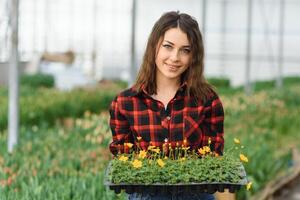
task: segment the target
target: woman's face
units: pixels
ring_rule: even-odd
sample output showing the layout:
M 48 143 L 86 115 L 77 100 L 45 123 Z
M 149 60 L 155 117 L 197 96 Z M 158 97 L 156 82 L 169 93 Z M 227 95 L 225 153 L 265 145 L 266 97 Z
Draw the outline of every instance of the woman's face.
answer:
M 183 72 L 188 68 L 191 60 L 191 45 L 188 40 L 187 36 L 188 35 L 178 28 L 172 28 L 166 31 L 164 36 L 160 42 L 159 41 L 160 46 L 158 46 L 157 51 L 155 62 L 157 67 L 156 72 L 156 78 L 161 79 L 161 78 L 174 79 L 178 80 Z

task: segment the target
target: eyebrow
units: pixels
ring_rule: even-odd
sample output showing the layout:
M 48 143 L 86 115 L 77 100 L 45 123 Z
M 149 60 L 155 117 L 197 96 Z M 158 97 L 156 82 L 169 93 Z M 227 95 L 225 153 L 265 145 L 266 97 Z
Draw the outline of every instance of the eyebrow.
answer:
M 189 45 L 186 45 L 181 47 L 185 48 L 191 48 L 191 46 Z M 171 43 L 169 44 L 173 45 L 175 44 L 167 40 L 163 40 L 166 42 Z

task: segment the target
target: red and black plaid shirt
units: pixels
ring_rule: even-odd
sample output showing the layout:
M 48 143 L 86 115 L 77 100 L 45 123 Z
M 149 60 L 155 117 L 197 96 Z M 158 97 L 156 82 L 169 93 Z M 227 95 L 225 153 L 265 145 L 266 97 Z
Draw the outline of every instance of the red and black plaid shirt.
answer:
M 218 95 L 212 92 L 209 99 L 205 102 L 199 101 L 196 102 L 195 98 L 186 96 L 185 91 L 186 85 L 182 85 L 179 89 L 173 99 L 168 103 L 167 108 L 159 101 L 152 98 L 145 90 L 138 92 L 131 88 L 122 92 L 112 101 L 110 109 L 110 125 L 112 132 L 113 140 L 110 146 L 110 151 L 115 155 L 119 151 L 127 153 L 128 149 L 122 144 L 127 143 L 137 144 L 137 137 L 141 137 L 139 144 L 142 149 L 146 149 L 150 144 L 161 148 L 166 138 L 173 148 L 177 144 L 182 145 L 184 139 L 186 139 L 189 146 L 193 149 L 197 149 L 208 144 L 209 137 L 211 141 L 210 147 L 212 151 L 222 154 L 224 145 L 224 141 L 223 137 L 224 133 L 223 129 L 224 115 L 223 107 Z

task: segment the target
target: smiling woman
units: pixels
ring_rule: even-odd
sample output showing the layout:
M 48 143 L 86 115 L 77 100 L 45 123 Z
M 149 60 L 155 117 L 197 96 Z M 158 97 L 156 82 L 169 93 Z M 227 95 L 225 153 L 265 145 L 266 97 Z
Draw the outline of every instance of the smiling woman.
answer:
M 149 146 L 158 147 L 160 152 L 167 154 L 171 154 L 168 149 L 164 150 L 163 145 L 168 142 L 169 149 L 174 149 L 179 146 L 187 146 L 192 150 L 197 150 L 209 144 L 212 151 L 222 156 L 223 151 L 224 141 L 223 137 L 224 133 L 223 128 L 224 114 L 222 104 L 218 96 L 211 86 L 206 81 L 203 74 L 204 63 L 203 65 L 204 51 L 202 37 L 196 20 L 189 15 L 177 12 L 168 12 L 161 16 L 154 26 L 149 37 L 141 68 L 134 86 L 120 93 L 111 103 L 110 112 L 111 117 L 110 124 L 113 136 L 113 140 L 110 145 L 110 149 L 113 154 L 124 153 L 128 153 L 130 148 L 126 144 L 130 143 L 134 144 L 132 148 L 137 149 L 147 150 Z M 213 195 L 204 193 L 198 194 L 157 194 L 134 194 L 129 195 L 129 199 L 139 200 L 146 199 L 171 199 L 175 196 L 182 199 L 209 200 L 214 199 Z M 135 161 L 137 167 L 139 162 L 138 158 Z

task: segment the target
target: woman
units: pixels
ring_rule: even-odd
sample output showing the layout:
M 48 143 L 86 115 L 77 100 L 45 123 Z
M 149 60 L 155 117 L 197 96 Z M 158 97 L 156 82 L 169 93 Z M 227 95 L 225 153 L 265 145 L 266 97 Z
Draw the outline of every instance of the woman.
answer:
M 110 145 L 110 149 L 113 154 L 120 152 L 128 152 L 127 148 L 122 145 L 125 143 L 131 143 L 136 144 L 139 139 L 139 144 L 142 149 L 146 149 L 150 144 L 159 147 L 166 141 L 174 147 L 183 143 L 183 141 L 189 145 L 191 149 L 197 149 L 210 143 L 211 149 L 217 153 L 222 154 L 224 145 L 223 130 L 224 114 L 222 104 L 218 96 L 213 89 L 206 81 L 203 74 L 204 68 L 204 50 L 202 38 L 197 21 L 187 14 L 176 12 L 168 12 L 161 16 L 155 24 L 149 37 L 142 64 L 134 86 L 120 93 L 114 100 L 111 105 L 110 112 L 111 117 L 110 124 L 112 130 L 113 140 Z M 147 199 L 193 199 L 214 200 L 213 195 L 204 193 L 200 194 L 157 194 L 154 196 L 150 194 L 135 194 L 129 195 L 129 199 L 134 199 L 138 200 Z

